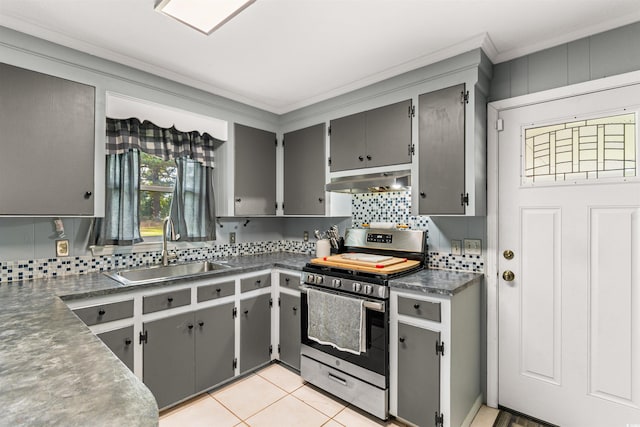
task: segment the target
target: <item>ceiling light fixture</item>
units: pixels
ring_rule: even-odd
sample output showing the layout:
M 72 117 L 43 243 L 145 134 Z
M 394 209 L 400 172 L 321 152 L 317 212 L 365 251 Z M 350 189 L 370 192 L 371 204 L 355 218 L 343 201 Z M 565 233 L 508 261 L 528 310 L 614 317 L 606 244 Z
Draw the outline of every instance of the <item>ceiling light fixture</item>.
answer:
M 184 24 L 189 26 L 207 35 L 219 28 L 257 0 L 163 0 L 155 6 L 155 10 L 173 18 Z

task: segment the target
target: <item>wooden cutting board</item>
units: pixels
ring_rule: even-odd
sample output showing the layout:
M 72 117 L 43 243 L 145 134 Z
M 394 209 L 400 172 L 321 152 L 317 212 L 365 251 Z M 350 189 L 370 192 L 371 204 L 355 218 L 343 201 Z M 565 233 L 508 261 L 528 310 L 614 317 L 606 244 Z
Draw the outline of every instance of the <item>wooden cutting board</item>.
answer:
M 341 253 L 337 255 L 330 256 L 322 258 L 327 261 L 353 265 L 377 268 L 385 267 L 407 261 L 407 258 L 390 257 L 387 259 L 382 261 L 376 262 L 347 258 L 343 257 Z
M 311 260 L 312 264 L 342 268 L 367 272 L 382 274 L 390 274 L 410 269 L 419 266 L 421 262 L 414 260 L 406 260 L 392 265 L 376 267 L 377 266 L 364 266 L 345 263 L 333 260 L 328 260 L 333 257 L 326 257 L 324 258 L 316 258 Z

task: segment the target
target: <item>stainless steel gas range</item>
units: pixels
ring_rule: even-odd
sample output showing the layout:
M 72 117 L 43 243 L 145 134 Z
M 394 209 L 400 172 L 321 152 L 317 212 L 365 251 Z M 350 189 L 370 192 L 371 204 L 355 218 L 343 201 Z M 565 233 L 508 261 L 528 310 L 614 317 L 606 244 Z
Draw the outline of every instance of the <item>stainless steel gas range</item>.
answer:
M 388 419 L 389 357 L 389 280 L 424 268 L 426 256 L 426 233 L 422 231 L 385 229 L 348 229 L 345 236 L 345 253 L 311 260 L 303 269 L 301 332 L 301 375 L 305 380 L 366 411 L 381 419 Z

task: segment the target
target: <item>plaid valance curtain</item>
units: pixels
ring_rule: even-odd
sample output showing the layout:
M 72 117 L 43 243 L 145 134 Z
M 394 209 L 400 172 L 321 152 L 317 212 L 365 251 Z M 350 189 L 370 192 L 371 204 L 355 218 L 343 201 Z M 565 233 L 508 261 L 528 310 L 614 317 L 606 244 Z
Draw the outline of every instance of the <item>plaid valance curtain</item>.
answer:
M 214 168 L 214 151 L 223 141 L 218 140 L 207 133 L 200 134 L 198 131 L 182 132 L 173 127 L 169 128 L 161 128 L 149 121 L 140 122 L 137 118 L 121 119 L 115 119 L 107 118 L 106 127 L 106 154 L 121 154 L 134 149 L 138 150 L 169 160 L 185 157 L 192 159 L 207 167 Z

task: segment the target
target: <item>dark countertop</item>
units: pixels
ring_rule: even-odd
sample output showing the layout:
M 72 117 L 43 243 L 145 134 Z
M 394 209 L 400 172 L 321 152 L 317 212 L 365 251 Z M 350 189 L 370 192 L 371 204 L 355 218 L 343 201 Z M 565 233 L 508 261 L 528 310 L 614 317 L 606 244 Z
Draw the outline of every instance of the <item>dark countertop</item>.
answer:
M 3 409 L 0 426 L 30 425 L 93 426 L 156 426 L 158 422 L 158 409 L 155 399 L 146 387 L 71 311 L 63 301 L 137 290 L 142 287 L 165 286 L 177 283 L 175 280 L 159 284 L 125 286 L 101 273 L 89 274 L 0 284 L 0 326 L 0 405 Z M 447 295 L 452 295 L 481 280 L 481 274 L 436 270 L 425 270 L 391 281 L 390 285 L 398 289 Z M 312 257 L 288 252 L 214 259 L 228 263 L 230 268 L 213 272 L 209 277 L 231 275 L 271 268 L 300 270 Z

